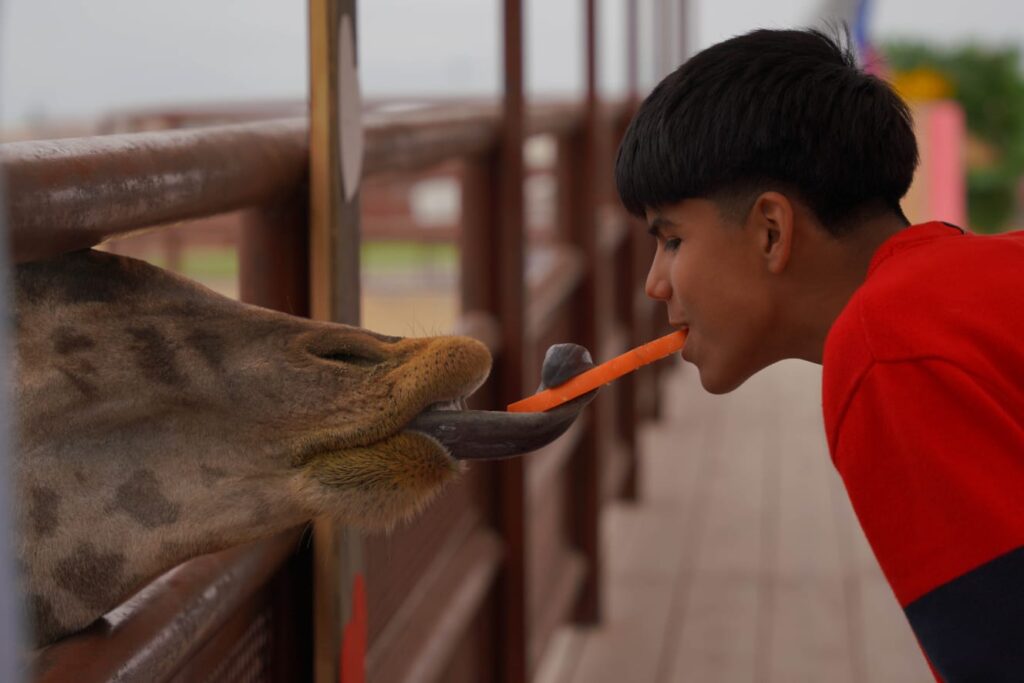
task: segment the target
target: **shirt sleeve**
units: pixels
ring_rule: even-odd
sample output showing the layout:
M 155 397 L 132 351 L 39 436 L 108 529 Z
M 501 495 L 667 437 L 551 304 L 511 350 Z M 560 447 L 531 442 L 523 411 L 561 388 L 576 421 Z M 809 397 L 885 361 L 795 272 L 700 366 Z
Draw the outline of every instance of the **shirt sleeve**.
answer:
M 1024 416 L 1010 414 L 996 392 L 959 367 L 941 359 L 921 359 L 910 361 L 874 362 L 855 389 L 838 424 L 833 455 L 854 508 L 876 556 L 933 667 L 947 681 L 974 680 L 1019 680 L 1024 670 L 1024 498 Z

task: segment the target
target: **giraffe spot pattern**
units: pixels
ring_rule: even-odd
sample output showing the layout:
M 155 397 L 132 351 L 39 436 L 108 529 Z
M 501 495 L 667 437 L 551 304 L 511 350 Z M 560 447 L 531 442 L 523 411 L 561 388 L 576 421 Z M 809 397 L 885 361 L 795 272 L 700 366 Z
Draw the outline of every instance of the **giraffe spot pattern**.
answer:
M 63 326 L 58 328 L 52 333 L 51 338 L 55 351 L 61 355 L 66 355 L 80 351 L 91 349 L 95 347 L 95 341 L 91 338 L 85 335 L 77 333 L 73 328 L 67 326 Z
M 131 349 L 134 354 L 136 363 L 147 378 L 167 386 L 179 386 L 185 383 L 185 378 L 178 368 L 174 348 L 167 338 L 151 324 L 146 326 L 130 327 L 126 331 L 133 341 Z
M 88 250 L 75 255 L 76 257 L 63 260 L 60 272 L 55 275 L 53 284 L 58 288 L 60 299 L 72 304 L 99 303 L 110 303 L 126 300 L 137 286 L 137 278 L 131 262 L 120 257 Z
M 227 477 L 229 473 L 226 469 L 206 464 L 207 463 L 201 463 L 199 467 L 202 480 L 205 485 L 209 486 L 214 484 L 218 481 Z
M 61 635 L 65 629 L 63 623 L 58 619 L 51 603 L 47 598 L 37 594 L 31 594 L 27 600 L 27 608 L 35 637 L 33 642 L 40 643 L 48 642 Z
M 94 398 L 98 392 L 96 385 L 70 369 L 62 367 L 58 369 L 85 398 Z
M 175 523 L 180 516 L 181 506 L 171 501 L 165 496 L 155 475 L 150 470 L 140 469 L 135 471 L 129 479 L 116 488 L 114 503 L 108 508 L 107 512 L 122 511 L 147 528 L 154 528 Z
M 58 493 L 49 487 L 33 486 L 29 492 L 29 515 L 33 528 L 34 533 L 40 538 L 45 538 L 53 534 L 58 525 L 58 509 L 61 497 Z
M 226 344 L 222 337 L 207 330 L 197 329 L 190 332 L 185 339 L 185 343 L 199 354 L 215 369 L 221 369 L 226 355 Z
M 54 568 L 54 579 L 57 585 L 71 593 L 85 605 L 92 608 L 100 609 L 109 608 L 107 602 L 112 590 L 122 584 L 124 577 L 125 555 L 121 553 L 107 553 L 99 552 L 92 543 L 79 543 L 72 553 L 57 563 Z

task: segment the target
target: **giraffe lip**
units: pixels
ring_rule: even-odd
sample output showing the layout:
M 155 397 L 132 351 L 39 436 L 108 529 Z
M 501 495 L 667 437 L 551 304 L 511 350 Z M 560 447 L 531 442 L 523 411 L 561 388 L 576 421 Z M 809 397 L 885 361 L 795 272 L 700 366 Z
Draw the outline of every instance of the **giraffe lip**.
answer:
M 547 412 L 513 413 L 502 411 L 462 410 L 452 409 L 444 404 L 434 404 L 414 418 L 404 429 L 427 433 L 447 449 L 452 457 L 461 460 L 484 460 L 514 457 L 540 448 L 552 442 L 566 431 L 596 394 L 596 390 Z M 543 365 L 541 388 L 558 385 L 594 366 L 586 349 L 574 344 L 560 344 L 549 348 Z
M 466 410 L 467 406 L 465 398 L 461 398 L 451 401 L 447 401 L 437 402 L 427 407 L 423 412 L 434 411 L 459 411 Z

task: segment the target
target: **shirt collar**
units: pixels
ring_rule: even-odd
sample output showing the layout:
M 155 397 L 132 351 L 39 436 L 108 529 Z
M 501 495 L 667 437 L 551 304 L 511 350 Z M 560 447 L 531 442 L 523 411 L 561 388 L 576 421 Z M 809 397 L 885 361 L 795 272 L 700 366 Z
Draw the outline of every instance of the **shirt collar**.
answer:
M 939 238 L 961 236 L 965 234 L 965 230 L 955 225 L 940 221 L 932 221 L 910 226 L 901 230 L 890 237 L 876 250 L 869 264 L 868 271 L 868 276 L 888 257 L 912 244 Z

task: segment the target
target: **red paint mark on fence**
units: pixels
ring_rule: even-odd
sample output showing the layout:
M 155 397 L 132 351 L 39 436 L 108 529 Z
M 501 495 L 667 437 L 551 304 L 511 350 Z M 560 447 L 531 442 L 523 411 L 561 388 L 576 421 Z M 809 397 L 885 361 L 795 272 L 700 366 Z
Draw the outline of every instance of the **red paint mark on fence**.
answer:
M 365 584 L 362 574 L 357 574 L 354 579 L 351 594 L 351 603 L 352 607 L 351 618 L 344 628 L 342 639 L 340 658 L 340 683 L 365 683 L 365 656 L 367 645 L 367 615 L 365 591 Z

